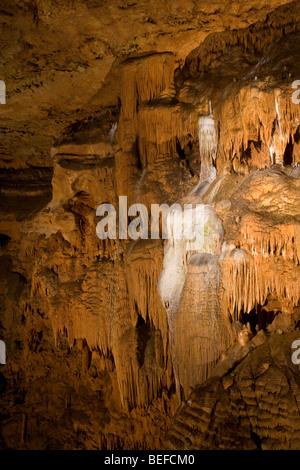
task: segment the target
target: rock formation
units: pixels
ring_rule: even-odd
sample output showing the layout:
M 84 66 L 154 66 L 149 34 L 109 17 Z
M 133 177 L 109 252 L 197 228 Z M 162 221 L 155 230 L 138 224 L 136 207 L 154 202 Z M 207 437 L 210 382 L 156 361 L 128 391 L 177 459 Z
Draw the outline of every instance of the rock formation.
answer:
M 286 449 L 299 447 L 300 370 L 291 360 L 293 341 L 299 339 L 300 287 L 300 110 L 297 87 L 300 76 L 300 28 L 299 3 L 286 1 L 214 2 L 97 1 L 52 3 L 47 0 L 26 1 L 4 1 L 0 14 L 1 41 L 0 78 L 6 85 L 6 104 L 0 104 L 1 135 L 0 204 L 1 290 L 0 339 L 6 342 L 7 362 L 0 366 L 1 419 L 0 424 L 0 447 L 4 449 Z M 151 215 L 151 205 L 169 205 L 165 226 L 153 228 L 151 218 L 144 224 L 149 236 L 135 240 L 119 235 L 121 225 L 133 222 L 133 213 L 120 220 L 117 209 L 116 238 L 97 237 L 98 207 L 105 203 L 118 208 L 120 196 L 126 196 L 127 207 L 141 202 Z

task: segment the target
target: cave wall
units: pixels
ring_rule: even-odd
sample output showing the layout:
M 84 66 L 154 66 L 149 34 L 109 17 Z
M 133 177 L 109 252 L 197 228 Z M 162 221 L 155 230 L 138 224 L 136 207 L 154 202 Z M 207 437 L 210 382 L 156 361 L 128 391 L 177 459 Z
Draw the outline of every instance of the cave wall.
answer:
M 299 48 L 299 15 L 296 1 L 280 7 L 281 1 L 267 2 L 169 3 L 159 6 L 154 2 L 111 2 L 108 9 L 104 2 L 65 2 L 52 6 L 46 1 L 4 5 L 1 22 L 4 40 L 0 69 L 7 85 L 7 105 L 0 107 L 1 131 L 1 336 L 7 344 L 8 363 L 1 367 L 1 447 L 6 448 L 43 448 L 158 449 L 167 443 L 176 448 L 203 448 L 206 434 L 196 412 L 197 437 L 191 440 L 188 413 L 194 416 L 188 400 L 214 400 L 222 386 L 222 403 L 229 400 L 234 411 L 224 418 L 222 432 L 215 417 L 217 408 L 212 405 L 204 420 L 225 437 L 209 443 L 210 447 L 254 448 L 253 432 L 259 437 L 260 447 L 283 448 L 286 434 L 300 431 L 288 394 L 299 395 L 299 367 L 288 364 L 295 381 L 283 378 L 277 366 L 281 351 L 270 355 L 267 368 L 278 381 L 286 381 L 285 399 L 277 388 L 273 398 L 289 410 L 281 433 L 275 429 L 281 423 L 279 410 L 264 428 L 251 417 L 260 407 L 235 408 L 240 385 L 227 386 L 228 361 L 241 377 L 253 355 L 260 369 L 266 341 L 259 342 L 257 330 L 264 330 L 257 319 L 250 335 L 255 337 L 245 345 L 241 338 L 248 320 L 259 317 L 258 309 L 276 316 L 277 323 L 268 326 L 266 344 L 275 345 L 280 332 L 296 336 L 299 306 L 299 130 L 300 106 L 292 102 L 292 82 L 300 77 Z M 194 245 L 188 237 L 177 243 L 170 234 L 169 240 L 100 240 L 96 235 L 96 207 L 105 202 L 117 206 L 119 196 L 127 195 L 129 205 L 140 201 L 150 210 L 151 204 L 201 204 L 202 222 L 198 228 L 199 237 Z M 262 373 L 260 380 L 265 395 L 272 379 Z M 235 440 L 229 421 L 235 421 L 235 433 L 244 439 Z M 245 426 L 237 420 L 245 412 Z M 177 224 L 174 213 L 170 231 Z

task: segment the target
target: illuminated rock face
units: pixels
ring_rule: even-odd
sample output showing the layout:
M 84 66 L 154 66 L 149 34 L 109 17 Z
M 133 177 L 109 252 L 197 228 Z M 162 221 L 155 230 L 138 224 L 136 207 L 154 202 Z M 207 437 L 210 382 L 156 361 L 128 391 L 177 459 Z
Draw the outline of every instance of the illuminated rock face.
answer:
M 275 307 L 276 311 L 292 315 L 299 303 L 300 294 L 299 263 L 298 255 L 299 245 L 299 198 L 300 172 L 295 171 L 293 176 L 289 176 L 290 170 L 282 168 L 253 172 L 248 176 L 244 176 L 237 182 L 235 177 L 230 175 L 212 184 L 203 197 L 205 201 L 211 200 L 211 205 L 200 206 L 208 209 L 220 223 L 212 223 L 213 217 L 207 218 L 207 235 L 210 243 L 203 243 L 193 246 L 192 256 L 188 256 L 189 248 L 188 240 L 183 239 L 178 242 L 168 242 L 165 249 L 164 266 L 159 285 L 161 297 L 167 306 L 174 371 L 177 382 L 177 391 L 181 390 L 180 395 L 186 397 L 190 387 L 202 382 L 211 375 L 213 368 L 220 357 L 237 338 L 236 322 L 259 307 L 269 311 Z M 194 202 L 197 197 L 193 194 L 186 199 Z M 286 206 L 287 200 L 289 209 L 287 215 Z M 216 244 L 212 250 L 212 241 Z M 213 210 L 212 205 L 219 214 Z
M 220 253 L 224 235 L 222 222 L 215 211 L 209 205 L 199 204 L 194 209 L 186 210 L 182 214 L 176 210 L 168 214 L 170 227 L 169 240 L 165 246 L 164 267 L 158 285 L 161 298 L 167 310 L 171 352 L 177 391 L 179 399 L 187 395 L 189 387 L 204 380 L 207 376 L 207 372 L 219 357 L 221 351 L 226 350 L 230 343 L 226 337 L 231 333 L 224 330 L 223 320 L 219 315 L 220 308 L 219 304 L 220 270 L 218 259 Z M 225 335 L 218 335 L 219 329 Z
M 33 93 L 16 72 L 9 47 L 5 52 L 9 61 L 6 108 L 0 106 L 0 116 L 6 139 L 0 145 L 3 152 L 1 180 L 1 334 L 6 345 L 7 362 L 0 376 L 1 404 L 10 421 L 4 425 L 0 443 L 3 448 L 47 448 L 158 449 L 162 447 L 229 448 L 284 448 L 290 435 L 300 433 L 299 422 L 293 419 L 296 404 L 289 396 L 299 397 L 299 369 L 289 362 L 289 343 L 298 335 L 300 283 L 300 187 L 300 106 L 295 99 L 293 84 L 300 76 L 299 49 L 299 13 L 296 2 L 272 11 L 283 2 L 224 2 L 214 6 L 202 3 L 201 12 L 180 4 L 165 16 L 150 3 L 127 7 L 128 21 L 120 34 L 112 34 L 109 26 L 101 26 L 102 8 L 78 5 L 80 16 L 73 15 L 76 26 L 58 35 L 51 29 L 55 48 L 59 50 L 67 34 L 75 35 L 69 52 L 75 71 L 64 65 L 63 56 L 55 54 L 55 72 L 52 77 L 42 66 L 40 74 L 46 84 Z M 181 211 L 173 207 L 167 221 L 169 240 L 104 239 L 96 237 L 96 208 L 104 202 L 116 206 L 120 195 L 128 197 L 128 204 L 143 203 L 150 213 L 150 204 L 190 204 L 185 213 L 187 225 L 181 237 L 176 236 L 182 225 Z M 27 41 L 26 62 L 49 33 L 50 9 L 45 1 L 34 14 L 39 26 L 30 35 L 24 23 L 21 30 Z M 114 2 L 110 2 L 113 29 L 125 12 Z M 63 2 L 52 28 L 58 28 L 70 8 Z M 91 38 L 84 36 L 80 23 L 84 17 L 90 26 Z M 187 15 L 188 28 L 178 27 L 178 14 Z M 259 397 L 263 399 L 267 425 L 260 416 Z M 189 427 L 197 430 L 192 442 L 188 436 Z M 14 89 L 22 89 L 23 107 Z M 144 26 L 133 28 L 139 17 Z M 149 11 L 149 21 L 145 22 L 144 11 Z M 184 403 L 174 416 L 180 402 Z

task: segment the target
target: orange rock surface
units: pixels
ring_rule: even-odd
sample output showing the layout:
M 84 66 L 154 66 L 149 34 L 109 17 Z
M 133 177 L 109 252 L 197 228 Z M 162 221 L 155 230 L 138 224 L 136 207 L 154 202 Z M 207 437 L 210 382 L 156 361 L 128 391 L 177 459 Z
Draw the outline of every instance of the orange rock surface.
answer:
M 0 14 L 1 44 L 0 77 L 7 85 L 6 105 L 0 105 L 0 293 L 1 297 L 0 336 L 7 348 L 7 363 L 0 366 L 0 449 L 299 449 L 300 368 L 291 359 L 293 341 L 300 338 L 300 104 L 295 103 L 293 83 L 300 79 L 300 19 L 298 2 L 272 1 L 165 2 L 145 1 L 79 2 L 5 1 Z M 128 205 L 142 202 L 151 213 L 151 204 L 191 204 L 190 214 L 200 214 L 195 240 L 187 233 L 178 241 L 174 234 L 182 222 L 177 210 L 168 212 L 168 239 L 98 239 L 96 208 L 105 202 L 118 207 L 119 196 L 127 196 Z

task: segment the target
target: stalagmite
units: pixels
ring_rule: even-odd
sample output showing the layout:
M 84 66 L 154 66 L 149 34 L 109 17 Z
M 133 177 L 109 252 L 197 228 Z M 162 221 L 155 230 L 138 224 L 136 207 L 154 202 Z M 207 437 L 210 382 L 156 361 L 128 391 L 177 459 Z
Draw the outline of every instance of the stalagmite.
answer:
M 188 265 L 187 273 L 177 312 L 173 312 L 174 318 L 169 320 L 170 324 L 171 346 L 177 390 L 180 400 L 188 397 L 189 388 L 206 380 L 209 376 L 221 354 L 226 351 L 233 341 L 233 336 L 229 320 L 223 315 L 222 308 L 219 302 L 220 295 L 220 269 L 218 256 L 207 253 L 193 254 Z
M 218 302 L 219 277 L 218 256 L 221 251 L 224 233 L 221 221 L 212 208 L 207 205 L 199 204 L 185 209 L 184 214 L 177 208 L 168 214 L 168 228 L 169 240 L 165 247 L 164 268 L 159 279 L 158 286 L 160 295 L 168 313 L 168 323 L 170 334 L 171 349 L 178 397 L 182 399 L 187 394 L 188 388 L 197 382 L 204 380 L 220 355 L 230 343 L 229 338 L 231 333 L 223 324 L 221 317 L 219 322 L 213 323 L 212 330 L 208 331 L 201 318 L 217 318 L 219 309 Z M 223 331 L 221 343 L 215 341 L 213 332 L 216 325 Z M 203 342 L 200 338 L 208 336 L 207 343 Z M 199 330 L 199 338 L 196 342 L 195 332 Z M 188 339 L 189 330 L 193 339 Z M 189 369 L 185 368 L 187 363 L 190 363 Z M 203 266 L 203 269 L 199 267 L 199 275 L 197 266 Z M 192 299 L 192 303 L 189 307 L 190 299 Z

